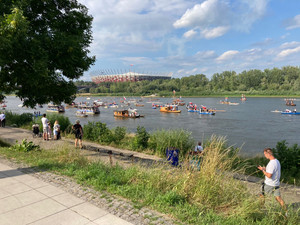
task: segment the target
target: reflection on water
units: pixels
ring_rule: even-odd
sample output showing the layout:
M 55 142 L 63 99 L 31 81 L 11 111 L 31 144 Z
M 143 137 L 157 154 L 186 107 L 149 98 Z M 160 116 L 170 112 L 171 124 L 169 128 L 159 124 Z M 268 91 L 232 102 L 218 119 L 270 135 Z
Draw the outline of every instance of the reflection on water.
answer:
M 239 105 L 228 105 L 220 104 L 221 98 L 182 98 L 186 103 L 191 102 L 196 103 L 199 107 L 201 104 L 224 111 L 216 112 L 216 115 L 200 115 L 196 113 L 188 113 L 184 106 L 178 106 L 182 113 L 163 113 L 156 109 L 152 109 L 151 103 L 147 103 L 150 99 L 143 99 L 144 107 L 136 107 L 141 115 L 145 115 L 145 117 L 136 119 L 128 118 L 115 118 L 112 112 L 118 108 L 108 108 L 100 107 L 100 115 L 90 115 L 86 118 L 80 118 L 82 125 L 87 124 L 88 121 L 95 122 L 100 121 L 107 124 L 110 129 L 117 126 L 126 127 L 128 131 L 132 132 L 136 131 L 137 126 L 144 126 L 149 132 L 159 129 L 184 129 L 191 132 L 196 140 L 204 140 L 208 138 L 213 134 L 226 136 L 229 144 L 238 147 L 242 147 L 242 153 L 252 155 L 257 153 L 261 153 L 263 148 L 268 147 L 275 147 L 278 141 L 285 140 L 290 144 L 300 144 L 298 133 L 300 116 L 294 115 L 282 115 L 279 113 L 273 113 L 270 111 L 279 110 L 283 110 L 287 107 L 283 98 L 247 98 L 246 102 L 242 103 L 239 98 L 231 98 L 230 102 L 239 102 Z M 7 96 L 7 109 L 18 113 L 39 111 L 42 113 L 46 113 L 47 106 L 45 104 L 43 108 L 31 109 L 17 107 L 22 101 L 12 96 Z M 73 124 L 77 118 L 75 114 L 77 108 L 68 108 L 64 114 L 68 117 Z M 92 102 L 100 97 L 93 97 L 89 100 L 83 97 L 78 97 L 75 102 L 87 101 Z M 100 98 L 104 101 L 111 102 L 115 101 L 121 106 L 120 98 L 110 98 Z M 160 98 L 159 102 L 166 103 L 173 101 L 169 98 Z

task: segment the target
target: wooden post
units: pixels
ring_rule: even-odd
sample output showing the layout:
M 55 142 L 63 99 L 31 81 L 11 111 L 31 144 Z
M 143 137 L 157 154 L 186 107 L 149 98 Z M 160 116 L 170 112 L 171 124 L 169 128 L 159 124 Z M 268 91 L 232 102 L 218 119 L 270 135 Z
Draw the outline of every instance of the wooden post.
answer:
M 109 154 L 109 157 L 110 165 L 113 166 L 112 155 L 112 151 L 110 149 L 107 153 Z

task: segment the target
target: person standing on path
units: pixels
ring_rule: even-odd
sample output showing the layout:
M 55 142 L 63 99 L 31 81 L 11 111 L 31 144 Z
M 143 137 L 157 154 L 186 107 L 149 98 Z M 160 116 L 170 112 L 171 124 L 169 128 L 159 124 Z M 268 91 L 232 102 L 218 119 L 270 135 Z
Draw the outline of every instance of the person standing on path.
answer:
M 47 118 L 46 119 L 46 114 L 43 114 L 43 116 L 41 120 L 42 121 L 43 129 L 43 139 L 48 141 L 49 139 L 48 135 L 49 129 L 48 122 L 49 122 Z
M 279 161 L 274 157 L 273 152 L 271 148 L 265 148 L 264 151 L 264 156 L 268 159 L 270 160 L 266 167 L 258 166 L 258 169 L 262 171 L 265 176 L 265 180 L 262 186 L 262 196 L 264 196 L 264 194 L 272 194 L 276 197 L 275 198 L 279 203 L 282 207 L 282 208 L 286 210 L 286 207 L 284 202 L 282 198 L 281 199 L 280 189 L 279 191 L 280 186 L 281 166 Z
M 4 112 L 3 111 L 0 115 L 0 127 L 5 127 L 5 123 L 6 121 Z
M 79 140 L 79 146 L 81 150 L 82 148 L 82 142 L 83 130 L 79 120 L 76 120 L 76 125 L 75 123 L 72 127 L 73 132 L 74 130 L 75 136 L 75 148 L 77 148 L 77 144 Z
M 60 138 L 60 126 L 58 122 L 58 120 L 56 120 L 54 124 L 53 130 L 54 140 L 59 140 Z

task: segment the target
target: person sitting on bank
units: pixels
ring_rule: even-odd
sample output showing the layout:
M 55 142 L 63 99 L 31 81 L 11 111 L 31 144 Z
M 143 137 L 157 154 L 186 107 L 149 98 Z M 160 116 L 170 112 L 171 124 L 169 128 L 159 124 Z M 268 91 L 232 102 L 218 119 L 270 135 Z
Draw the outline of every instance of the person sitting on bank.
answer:
M 202 154 L 203 150 L 202 143 L 200 142 L 199 141 L 197 146 L 195 146 L 195 150 L 194 150 L 193 154 L 198 155 Z

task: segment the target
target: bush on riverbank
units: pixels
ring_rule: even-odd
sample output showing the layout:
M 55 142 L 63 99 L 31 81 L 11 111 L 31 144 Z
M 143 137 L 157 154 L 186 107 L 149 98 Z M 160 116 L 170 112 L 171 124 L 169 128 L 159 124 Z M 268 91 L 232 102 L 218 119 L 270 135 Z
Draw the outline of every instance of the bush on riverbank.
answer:
M 175 147 L 180 149 L 179 155 L 183 158 L 185 158 L 190 151 L 194 148 L 195 141 L 192 136 L 191 134 L 192 133 L 182 129 L 170 130 L 160 129 L 162 130 L 157 130 L 152 133 L 150 137 L 149 143 L 149 147 L 153 152 L 153 153 L 158 155 L 161 157 L 165 157 L 166 153 L 166 149 L 169 147 Z
M 137 131 L 135 137 L 133 139 L 132 143 L 132 147 L 134 150 L 141 149 L 143 150 L 147 148 L 148 146 L 148 141 L 150 137 L 149 133 L 148 133 L 144 127 L 137 126 Z
M 28 129 L 32 129 L 32 125 L 35 124 L 39 124 L 40 128 L 42 128 L 42 124 L 41 119 L 43 117 L 35 117 L 30 113 L 25 113 L 19 114 L 8 111 L 6 113 L 5 111 L 6 120 L 6 124 L 9 126 L 23 127 Z M 58 120 L 60 127 L 60 129 L 62 132 L 66 130 L 71 124 L 68 117 L 58 114 L 47 114 L 47 118 L 51 124 L 52 128 L 53 126 L 55 121 Z
M 137 166 L 131 166 L 127 168 L 123 168 L 117 165 L 113 166 L 107 165 L 100 162 L 90 162 L 77 150 L 65 148 L 42 151 L 18 152 L 9 150 L 9 148 L 1 148 L 0 152 L 10 158 L 23 161 L 39 168 L 55 172 L 72 177 L 79 183 L 95 188 L 97 190 L 105 190 L 109 192 L 129 199 L 135 204 L 137 208 L 147 206 L 161 212 L 172 216 L 184 224 L 295 224 L 299 223 L 299 216 L 290 210 L 288 219 L 285 219 L 279 205 L 275 203 L 262 208 L 259 204 L 258 198 L 250 194 L 242 183 L 234 179 L 231 174 L 227 172 L 234 160 L 234 156 L 229 157 L 229 150 L 224 148 L 224 139 L 214 137 L 206 147 L 208 151 L 204 157 L 202 162 L 200 171 L 195 171 L 189 170 L 185 167 L 179 168 L 170 168 L 167 166 L 156 164 L 152 167 L 148 168 Z
M 290 182 L 294 180 L 295 178 L 300 182 L 299 180 L 300 176 L 300 147 L 296 144 L 293 145 L 289 147 L 287 142 L 284 140 L 285 141 L 278 142 L 276 146 L 277 147 L 273 149 L 274 153 L 274 156 L 280 161 L 282 170 L 282 175 Z
M 19 127 L 29 125 L 32 121 L 32 114 L 30 113 L 24 113 L 20 114 L 14 113 L 10 111 L 6 111 L 5 113 L 6 121 L 6 125 L 10 126 L 14 126 Z

